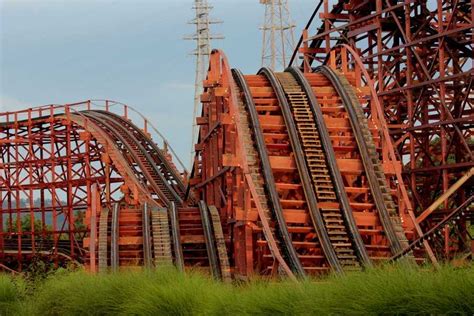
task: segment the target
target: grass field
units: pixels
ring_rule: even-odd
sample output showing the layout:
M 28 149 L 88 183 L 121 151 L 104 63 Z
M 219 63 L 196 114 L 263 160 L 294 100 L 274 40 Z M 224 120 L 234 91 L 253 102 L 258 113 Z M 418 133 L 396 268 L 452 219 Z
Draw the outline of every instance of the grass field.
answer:
M 165 314 L 186 315 L 297 314 L 301 315 L 316 314 L 407 314 L 415 313 L 428 314 L 474 314 L 474 267 L 456 268 L 446 266 L 435 272 L 430 269 L 420 269 L 389 266 L 360 273 L 353 273 L 342 277 L 332 276 L 322 279 L 295 283 L 288 281 L 267 281 L 259 279 L 245 283 L 228 285 L 213 281 L 197 273 L 179 274 L 172 268 L 165 268 L 155 271 L 131 272 L 115 274 L 93 275 L 83 272 L 60 271 L 44 279 L 33 282 L 0 274 L 0 315 L 101 315 L 110 314 L 161 315 Z

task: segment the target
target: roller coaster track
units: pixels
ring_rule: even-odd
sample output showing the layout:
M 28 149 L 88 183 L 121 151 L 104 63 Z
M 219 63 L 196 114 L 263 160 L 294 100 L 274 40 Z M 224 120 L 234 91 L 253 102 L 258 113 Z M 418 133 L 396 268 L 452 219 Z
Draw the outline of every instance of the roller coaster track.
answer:
M 219 261 L 220 271 L 220 275 L 222 280 L 227 283 L 231 282 L 231 273 L 228 255 L 226 245 L 225 239 L 222 227 L 221 219 L 220 218 L 219 213 L 216 207 L 211 205 L 208 208 L 211 218 L 214 236 L 215 236 L 215 240 Z
M 172 241 L 173 246 L 175 262 L 176 267 L 181 271 L 184 271 L 184 265 L 183 250 L 181 242 L 181 236 L 179 228 L 179 222 L 177 209 L 176 205 L 173 201 L 169 210 L 170 221 L 171 227 L 171 234 L 173 242 Z
M 450 1 L 438 3 L 439 8 L 432 9 L 423 1 L 394 2 L 346 1 L 340 0 L 330 9 L 329 1 L 319 1 L 292 57 L 292 65 L 296 64 L 297 53 L 302 53 L 304 74 L 296 67 L 279 74 L 263 67 L 256 75 L 245 75 L 230 67 L 224 53 L 214 50 L 211 55 L 208 76 L 203 83 L 202 114 L 196 122 L 200 130 L 190 181 L 184 180 L 167 153 L 155 144 L 148 133 L 149 122 L 144 117 L 143 130 L 129 120 L 128 106 L 123 104 L 123 117 L 109 111 L 114 102 L 106 101 L 102 111 L 91 101 L 65 105 L 53 105 L 0 114 L 0 150 L 3 159 L 0 165 L 0 227 L 0 267 L 23 269 L 39 253 L 58 266 L 68 260 L 91 264 L 91 271 L 117 271 L 123 267 L 149 267 L 174 264 L 183 272 L 188 268 L 199 269 L 227 282 L 233 278 L 247 280 L 253 275 L 284 275 L 295 280 L 314 274 L 358 270 L 383 262 L 401 260 L 411 263 L 427 254 L 436 263 L 429 241 L 444 236 L 443 258 L 468 250 L 465 225 L 471 220 L 473 199 L 469 185 L 451 190 L 449 183 L 472 164 L 472 149 L 469 143 L 472 105 L 470 70 L 462 67 L 473 57 L 468 41 L 472 24 L 472 5 Z M 47 226 L 49 213 L 53 217 L 51 228 L 21 227 L 23 218 L 35 219 L 40 214 L 43 226 Z M 318 15 L 323 22 L 313 36 L 307 33 L 312 22 Z M 445 193 L 433 203 L 429 203 L 440 191 Z M 433 16 L 448 23 L 433 24 Z M 75 223 L 83 215 L 85 227 Z M 68 201 L 56 201 L 56 197 L 65 195 Z M 425 209 L 417 219 L 414 212 Z M 423 242 L 426 253 L 419 248 Z
M 211 274 L 214 278 L 222 280 L 225 282 L 231 282 L 231 275 L 229 261 L 225 243 L 225 239 L 222 228 L 222 225 L 218 211 L 214 206 L 209 206 L 202 200 L 197 204 L 200 212 L 204 238 L 206 245 Z
M 308 212 L 311 218 L 313 226 L 318 236 L 325 255 L 331 267 L 337 272 L 342 272 L 342 267 L 338 259 L 334 249 L 331 244 L 328 233 L 324 224 L 323 217 L 317 204 L 317 200 L 311 182 L 311 177 L 308 168 L 306 164 L 302 146 L 298 137 L 298 133 L 285 94 L 281 85 L 273 72 L 269 68 L 264 68 L 258 73 L 264 75 L 270 83 L 277 97 L 283 118 L 286 125 L 290 142 L 293 152 L 306 199 Z
M 123 117 L 111 112 L 95 110 L 95 112 L 105 115 L 127 129 L 142 146 L 151 157 L 158 169 L 160 170 L 164 177 L 173 188 L 177 192 L 181 199 L 184 199 L 186 189 L 182 177 L 174 164 L 172 164 L 163 152 L 149 136 L 145 134 L 143 130 L 139 128 L 129 120 L 124 118 Z
M 341 84 L 341 79 L 332 77 L 327 73 L 330 69 L 318 70 L 321 74 L 311 74 L 311 82 L 295 67 L 284 73 L 273 74 L 269 69 L 262 69 L 257 76 L 244 76 L 236 70 L 232 72 L 243 101 L 238 101 L 241 129 L 244 133 L 245 155 L 256 161 L 262 161 L 262 155 L 267 157 L 268 174 L 274 177 L 270 182 L 259 165 L 251 165 L 252 178 L 262 184 L 271 183 L 277 190 L 277 199 L 281 208 L 281 221 L 275 215 L 267 216 L 267 221 L 274 224 L 274 228 L 286 230 L 291 244 L 286 243 L 286 247 L 293 250 L 305 273 L 327 269 L 324 259 L 334 271 L 357 270 L 364 266 L 371 266 L 374 261 L 386 261 L 397 251 L 393 246 L 407 241 L 388 186 L 379 159 L 372 133 L 380 133 L 363 116 L 362 109 L 349 83 Z M 273 237 L 293 271 L 291 259 L 284 251 L 285 240 L 280 233 L 268 234 L 264 232 L 265 238 L 269 235 Z M 264 144 L 255 156 L 249 148 L 258 149 L 258 137 L 248 132 L 255 132 L 255 125 Z M 265 187 L 259 200 L 270 201 L 269 189 Z M 301 214 L 307 214 L 311 221 L 302 221 Z M 310 237 L 318 235 L 317 241 L 308 241 Z M 377 219 L 382 224 L 383 230 L 377 226 Z M 371 238 L 376 238 L 378 244 L 374 244 Z M 320 96 L 323 107 L 318 104 Z M 390 246 L 385 246 L 384 237 Z M 275 211 L 273 204 L 269 209 Z M 324 251 L 318 253 L 318 247 Z
M 112 271 L 116 272 L 118 270 L 119 262 L 119 218 L 120 208 L 117 202 L 113 207 L 112 213 L 111 232 L 111 265 Z
M 356 254 L 363 265 L 370 267 L 372 263 L 369 257 L 359 231 L 353 214 L 353 210 L 350 204 L 349 198 L 345 189 L 344 182 L 341 173 L 337 164 L 336 156 L 332 145 L 329 132 L 324 120 L 323 113 L 310 84 L 298 67 L 291 67 L 289 70 L 298 82 L 308 98 L 311 111 L 314 117 L 314 122 L 317 128 L 317 132 L 321 139 L 321 144 L 323 148 L 329 172 L 330 172 L 336 196 L 340 204 L 343 221 L 346 226 L 349 235 L 352 241 Z M 334 215 L 337 220 L 338 215 Z
M 245 153 L 248 158 L 250 172 L 255 184 L 261 211 L 260 216 L 264 229 L 264 234 L 268 242 L 272 255 L 285 270 L 287 263 L 281 259 L 281 253 L 286 258 L 293 273 L 299 276 L 304 276 L 305 273 L 291 242 L 291 238 L 286 225 L 280 200 L 276 189 L 276 185 L 270 165 L 270 161 L 265 146 L 265 140 L 254 103 L 247 83 L 240 70 L 232 70 L 233 76 L 243 95 L 244 102 L 239 102 L 239 110 L 242 127 L 244 134 Z M 269 223 L 273 222 L 274 218 L 277 224 L 274 229 L 270 229 Z
M 318 205 L 323 218 L 325 227 L 328 233 L 331 244 L 335 251 L 339 261 L 345 269 L 357 269 L 359 265 L 358 257 L 362 264 L 371 266 L 370 260 L 367 254 L 354 220 L 347 196 L 345 192 L 341 176 L 337 168 L 335 157 L 330 141 L 328 132 L 323 122 L 322 114 L 315 98 L 311 98 L 312 92 L 310 88 L 303 89 L 302 82 L 307 82 L 297 68 L 293 68 L 290 72 L 276 74 L 283 88 L 290 106 L 305 158 L 308 170 L 310 174 Z M 300 82 L 296 80 L 297 72 Z
M 468 215 L 472 210 L 473 206 L 474 196 L 470 196 L 469 198 L 460 205 L 442 220 L 417 239 L 411 242 L 409 246 L 393 256 L 392 255 L 391 261 L 396 261 L 411 253 L 412 251 L 421 246 L 424 240 L 430 240 L 436 238 L 436 235 L 442 235 L 443 231 L 449 227 L 452 227 L 455 223 Z
M 109 212 L 109 208 L 103 208 L 100 214 L 99 223 L 98 246 L 98 262 L 99 272 L 106 272 L 108 265 L 108 240 L 109 232 L 108 228 Z
M 201 200 L 198 203 L 198 205 L 201 217 L 202 224 L 208 257 L 211 273 L 214 278 L 219 279 L 221 278 L 219 267 L 219 263 L 216 246 L 214 235 L 212 231 L 212 224 L 210 219 L 208 210 L 207 206 L 205 202 Z
M 183 203 L 182 199 L 169 183 L 148 152 L 133 134 L 121 124 L 114 120 L 110 119 L 109 116 L 99 112 L 88 111 L 81 113 L 95 122 L 99 126 L 105 130 L 124 146 L 126 151 L 131 154 L 134 160 L 141 168 L 140 168 L 148 181 L 154 193 L 160 197 L 165 205 L 169 205 L 172 200 L 179 205 Z
M 359 102 L 346 78 L 337 74 L 334 70 L 326 66 L 316 68 L 316 72 L 320 72 L 329 79 L 341 98 L 348 115 L 361 156 L 370 187 L 378 213 L 391 247 L 393 253 L 397 253 L 403 249 L 408 247 L 408 242 L 403 230 L 400 218 L 396 211 L 396 207 L 391 195 L 374 143 L 368 125 L 367 117 L 365 117 Z
M 144 203 L 142 207 L 142 220 L 143 252 L 143 260 L 145 268 L 151 268 L 152 264 L 152 256 L 151 252 L 152 252 L 150 225 L 150 218 L 151 216 L 149 211 L 149 207 L 148 203 Z M 153 234 L 153 245 L 159 244 L 163 241 L 159 239 L 155 239 L 155 234 Z M 154 230 L 156 226 L 152 221 L 153 228 Z M 168 244 L 166 245 L 169 249 L 169 238 L 168 239 Z M 167 232 L 169 237 L 169 228 Z M 167 217 L 166 220 L 167 222 Z
M 154 266 L 168 265 L 172 265 L 173 262 L 172 257 L 171 244 L 170 229 L 168 221 L 168 213 L 167 209 L 158 208 L 151 211 L 152 227 L 153 239 L 154 261 Z
M 339 273 L 371 265 L 374 260 L 385 260 L 408 249 L 401 256 L 410 255 L 412 249 L 403 244 L 403 231 L 382 169 L 372 134 L 374 130 L 365 118 L 350 85 L 327 67 L 318 69 L 318 73 L 303 75 L 297 68 L 275 74 L 264 68 L 257 75 L 245 76 L 238 70 L 231 71 L 230 90 L 235 101 L 236 130 L 243 141 L 240 147 L 247 168 L 242 177 L 248 184 L 251 201 L 246 201 L 249 211 L 259 213 L 254 225 L 251 216 L 246 221 L 253 232 L 251 244 L 247 244 L 254 253 L 255 269 L 264 274 L 284 272 L 291 278 L 332 270 Z M 232 245 L 232 218 L 221 210 L 202 201 L 196 205 L 191 197 L 184 201 L 186 189 L 179 174 L 160 149 L 138 128 L 122 117 L 105 111 L 87 110 L 68 115 L 54 116 L 59 120 L 69 119 L 83 127 L 103 145 L 118 173 L 128 177 L 125 183 L 138 186 L 138 196 L 134 201 L 123 199 L 114 201 L 110 217 L 105 207 L 100 213 L 98 229 L 98 255 L 99 271 L 107 271 L 109 242 L 107 238 L 110 234 L 110 265 L 113 272 L 124 266 L 156 266 L 175 263 L 181 271 L 186 266 L 202 266 L 217 279 L 229 281 L 234 270 L 235 257 L 230 264 L 227 244 Z M 347 155 L 341 153 L 356 150 L 362 165 L 353 171 L 367 178 L 367 185 L 363 180 L 354 187 L 339 164 Z M 374 227 L 370 233 L 353 215 L 361 210 L 364 215 L 375 211 L 384 229 Z M 223 165 L 224 175 L 236 173 L 242 165 Z M 362 193 L 367 197 L 365 202 L 354 199 L 353 192 Z M 385 238 L 389 241 L 391 254 L 382 253 L 385 245 Z M 198 188 L 206 187 L 206 179 L 202 179 Z M 379 241 L 371 242 L 371 235 L 376 235 Z M 398 253 L 395 247 L 397 239 L 399 243 Z M 333 120 L 339 120 L 336 128 Z
M 169 162 L 158 147 L 140 130 L 128 121 L 116 115 L 103 111 L 86 111 L 81 113 L 96 124 L 114 138 L 119 143 L 123 145 L 124 154 L 130 154 L 149 184 L 151 191 L 157 195 L 165 206 L 169 208 L 171 203 L 182 204 L 185 190 L 184 185 L 176 169 Z M 150 267 L 152 263 L 150 223 L 153 230 L 153 245 L 155 252 L 155 263 L 165 264 L 172 261 L 167 212 L 163 215 L 153 211 L 151 215 L 147 212 L 149 203 L 144 203 L 141 226 L 131 226 L 136 232 L 128 232 L 131 244 L 125 247 L 131 249 L 125 250 L 126 256 L 121 261 L 133 261 L 132 255 L 136 257 L 136 263 L 140 262 L 139 256 L 143 256 L 145 266 Z M 116 250 L 116 262 L 120 263 L 120 251 Z M 141 234 L 142 240 L 135 238 L 137 234 Z M 118 249 L 119 245 L 113 245 L 112 249 Z M 142 179 L 139 172 L 137 178 Z M 125 219 L 125 221 L 133 221 L 133 219 Z M 137 248 L 141 247 L 142 251 Z

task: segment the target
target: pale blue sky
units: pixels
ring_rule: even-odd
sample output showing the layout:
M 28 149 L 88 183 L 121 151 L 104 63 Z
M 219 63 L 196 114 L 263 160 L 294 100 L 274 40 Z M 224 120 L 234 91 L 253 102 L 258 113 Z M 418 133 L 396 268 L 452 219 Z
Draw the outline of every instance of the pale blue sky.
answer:
M 0 110 L 11 110 L 45 104 L 74 102 L 89 99 L 111 99 L 130 104 L 149 117 L 168 138 L 180 157 L 187 163 L 189 158 L 194 85 L 194 58 L 187 53 L 194 48 L 193 42 L 182 40 L 183 36 L 193 33 L 193 26 L 185 23 L 193 17 L 192 0 L 94 0 L 0 0 Z M 260 65 L 261 33 L 258 27 L 262 23 L 264 11 L 258 0 L 209 0 L 214 7 L 211 16 L 223 20 L 224 24 L 215 28 L 215 33 L 222 33 L 226 38 L 222 41 L 216 41 L 213 47 L 225 49 L 232 67 L 241 68 L 245 73 L 255 73 Z M 300 32 L 313 10 L 316 0 L 292 0 L 291 5 L 292 16 L 297 25 L 295 38 L 299 37 Z

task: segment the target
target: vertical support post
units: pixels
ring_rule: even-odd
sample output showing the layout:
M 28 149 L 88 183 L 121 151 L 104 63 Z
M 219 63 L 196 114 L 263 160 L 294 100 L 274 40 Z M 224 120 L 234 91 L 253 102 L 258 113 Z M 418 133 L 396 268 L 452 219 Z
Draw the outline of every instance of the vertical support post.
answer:
M 96 250 L 97 228 L 97 222 L 98 192 L 97 185 L 98 184 L 94 183 L 91 188 L 90 213 L 91 211 L 90 228 L 90 239 L 89 243 L 90 243 L 89 247 L 90 255 L 90 269 L 93 273 L 97 272 L 96 259 Z
M 73 186 L 72 181 L 73 177 L 72 172 L 72 148 L 71 150 L 72 142 L 71 135 L 73 134 L 71 121 L 70 118 L 70 107 L 67 105 L 65 108 L 67 120 L 66 125 L 66 156 L 66 163 L 67 195 L 67 211 L 68 225 L 70 248 L 70 253 L 71 257 L 74 257 L 75 253 L 74 235 L 75 227 L 75 222 L 73 206 L 74 202 Z
M 310 65 L 308 48 L 309 48 L 307 39 L 308 37 L 308 29 L 304 29 L 303 32 L 302 39 L 303 37 L 303 70 L 306 74 L 307 73 L 311 72 L 311 68 Z
M 144 264 L 146 268 L 151 268 L 152 266 L 151 244 L 150 241 L 151 234 L 150 229 L 150 215 L 147 202 L 146 201 L 142 207 L 142 222 L 143 242 Z
M 51 184 L 52 182 L 51 191 L 51 202 L 53 222 L 52 228 L 53 232 L 54 258 L 56 268 L 58 264 L 58 258 L 57 254 L 58 250 L 58 235 L 57 218 L 56 201 L 57 197 L 55 184 L 57 180 L 56 179 L 56 153 L 55 144 L 56 144 L 54 124 L 55 117 L 54 116 L 54 107 L 50 105 L 50 116 L 49 120 L 50 128 L 50 157 L 49 155 L 50 162 Z
M 30 158 L 30 162 L 28 164 L 28 176 L 30 185 L 29 192 L 29 204 L 30 226 L 31 250 L 34 257 L 36 248 L 35 241 L 35 233 L 36 235 L 35 228 L 35 208 L 33 196 L 33 187 L 32 185 L 34 181 L 33 174 L 34 170 L 33 168 L 33 164 L 32 160 L 34 156 L 33 148 L 32 125 L 31 108 L 28 111 L 28 150 Z
M 184 260 L 179 227 L 178 213 L 175 202 L 171 202 L 170 213 L 170 218 L 172 233 L 173 244 L 175 257 L 175 264 L 179 271 L 184 272 Z
M 446 77 L 445 62 L 444 42 L 441 38 L 438 42 L 438 55 L 439 75 L 440 79 Z M 441 154 L 441 161 L 442 165 L 446 165 L 448 152 L 447 145 L 447 133 L 444 125 L 440 125 Z M 446 20 L 443 19 L 443 1 L 439 0 L 437 2 L 438 34 L 442 34 L 444 30 L 443 25 Z M 441 169 L 442 181 L 442 190 L 445 194 L 449 188 L 448 169 Z M 450 251 L 449 246 L 450 238 L 449 233 L 449 229 L 445 229 L 444 234 L 444 251 L 446 256 L 449 256 Z M 440 81 L 439 85 L 440 93 L 439 91 L 440 102 L 444 105 L 446 90 L 444 81 Z M 443 106 L 440 110 L 440 120 L 444 122 L 447 118 L 447 109 Z M 448 202 L 447 199 L 444 203 L 444 208 L 448 210 Z
M 17 255 L 19 266 L 19 271 L 23 270 L 22 269 L 22 222 L 21 224 L 22 218 L 21 212 L 20 189 L 21 184 L 20 179 L 20 167 L 17 165 L 15 169 L 14 183 L 15 187 L 15 206 L 16 210 L 17 246 L 18 251 Z M 19 151 L 20 142 L 18 132 L 19 134 L 18 123 L 18 115 L 16 112 L 14 115 L 15 126 L 15 130 L 14 139 L 16 145 L 15 147 L 15 162 L 18 164 L 20 160 Z
M 112 219 L 111 232 L 111 265 L 113 273 L 118 271 L 119 261 L 119 207 L 119 203 L 115 203 L 113 207 Z

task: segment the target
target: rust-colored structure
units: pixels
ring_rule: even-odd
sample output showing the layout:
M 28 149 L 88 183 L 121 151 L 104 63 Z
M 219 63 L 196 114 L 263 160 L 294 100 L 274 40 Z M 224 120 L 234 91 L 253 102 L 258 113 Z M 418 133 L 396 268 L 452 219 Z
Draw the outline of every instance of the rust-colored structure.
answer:
M 145 119 L 131 121 L 130 108 L 117 102 L 107 101 L 45 106 L 11 113 L 1 113 L 0 138 L 2 161 L 0 172 L 0 198 L 2 202 L 0 245 L 0 265 L 6 269 L 23 270 L 34 260 L 45 260 L 57 266 L 73 261 L 93 271 L 117 270 L 122 267 L 174 264 L 180 269 L 200 267 L 222 280 L 245 279 L 253 275 L 284 275 L 294 279 L 330 272 L 343 273 L 395 260 L 403 260 L 410 264 L 433 263 L 452 258 L 472 256 L 472 239 L 467 228 L 472 220 L 472 126 L 473 122 L 472 103 L 472 4 L 464 1 L 402 2 L 378 1 L 342 1 L 330 9 L 327 1 L 316 2 L 314 17 L 320 17 L 321 24 L 310 21 L 297 48 L 291 67 L 280 73 L 263 68 L 256 74 L 247 75 L 231 67 L 222 51 L 213 50 L 202 97 L 202 114 L 197 119 L 199 137 L 195 146 L 196 156 L 190 173 L 175 166 L 166 142 L 161 148 L 151 139 L 151 124 Z
M 348 69 L 356 71 L 357 85 L 374 87 L 377 97 L 369 101 L 367 115 L 374 115 L 374 107 L 380 108 L 391 141 L 385 141 L 384 160 L 391 147 L 404 165 L 403 177 L 408 188 L 415 212 L 422 215 L 416 220 L 426 229 L 454 210 L 473 194 L 472 182 L 450 192 L 454 183 L 473 168 L 473 76 L 473 28 L 472 13 L 474 9 L 472 1 L 392 1 L 386 0 L 360 1 L 340 1 L 332 7 L 325 1 L 320 1 L 301 37 L 298 51 L 304 56 L 301 65 L 307 72 L 319 64 L 330 64 L 344 72 Z M 449 229 L 445 231 L 443 249 L 439 251 L 448 257 L 466 242 L 466 232 L 462 232 L 465 227 L 457 226 L 464 240 L 451 238 Z M 446 193 L 451 196 L 442 200 L 436 214 L 431 214 L 431 206 L 439 196 Z M 425 223 L 420 223 L 429 216 L 437 219 Z M 295 65 L 300 62 L 295 57 L 291 62 Z

